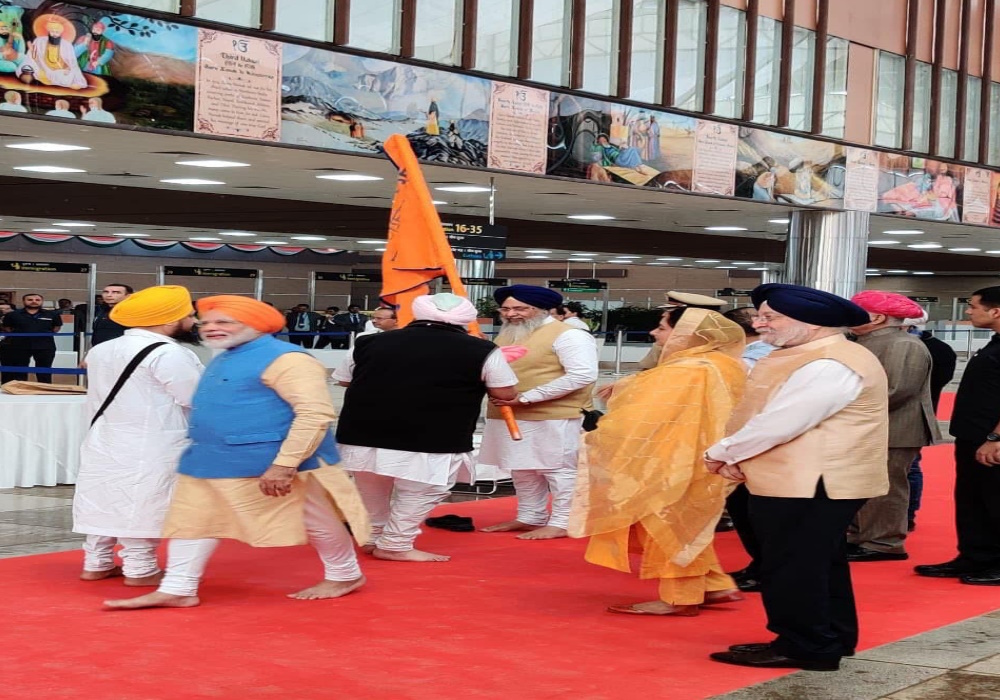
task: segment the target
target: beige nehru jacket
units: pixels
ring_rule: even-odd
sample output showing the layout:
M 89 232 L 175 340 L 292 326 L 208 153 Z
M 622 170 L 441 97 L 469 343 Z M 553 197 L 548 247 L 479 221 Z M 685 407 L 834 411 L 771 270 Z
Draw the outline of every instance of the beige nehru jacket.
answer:
M 527 348 L 529 353 L 509 365 L 518 378 L 517 391 L 522 393 L 555 380 L 564 375 L 566 371 L 553 347 L 556 338 L 566 332 L 577 330 L 561 322 L 556 321 L 544 324 L 519 345 Z M 515 417 L 519 420 L 552 420 L 581 418 L 580 410 L 590 405 L 593 383 L 561 397 L 538 403 L 514 407 Z M 489 405 L 486 417 L 497 420 L 502 417 L 497 407 Z
M 794 372 L 811 362 L 823 359 L 831 359 L 842 363 L 862 378 L 862 388 L 858 396 L 844 408 L 797 437 L 740 463 L 750 493 L 759 496 L 798 498 L 813 498 L 821 478 L 829 497 L 836 499 L 870 498 L 888 493 L 887 459 L 888 455 L 888 393 L 886 376 L 877 358 L 869 351 L 838 334 L 796 347 L 776 350 L 758 362 L 750 375 L 743 400 L 736 408 L 727 428 L 727 435 L 732 435 L 763 409 Z

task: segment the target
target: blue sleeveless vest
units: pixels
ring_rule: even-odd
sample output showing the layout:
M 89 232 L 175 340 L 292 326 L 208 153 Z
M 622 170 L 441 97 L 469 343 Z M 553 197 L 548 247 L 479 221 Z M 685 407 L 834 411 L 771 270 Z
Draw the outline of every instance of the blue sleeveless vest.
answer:
M 262 382 L 261 375 L 271 363 L 288 352 L 305 352 L 289 343 L 265 335 L 255 340 L 220 354 L 210 362 L 199 383 L 193 399 L 188 432 L 192 443 L 183 454 L 178 469 L 179 473 L 199 478 L 251 478 L 261 476 L 276 458 L 293 422 L 294 413 L 290 405 Z M 299 471 L 319 468 L 319 457 L 329 464 L 337 464 L 339 458 L 333 434 L 328 431 L 316 452 L 299 466 Z

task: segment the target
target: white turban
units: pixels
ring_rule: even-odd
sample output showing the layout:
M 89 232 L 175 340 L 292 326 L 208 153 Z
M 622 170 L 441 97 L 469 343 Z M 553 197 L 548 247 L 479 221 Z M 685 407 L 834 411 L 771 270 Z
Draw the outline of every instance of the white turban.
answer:
M 435 321 L 455 325 L 464 326 L 477 319 L 477 312 L 474 306 L 465 298 L 449 293 L 438 293 L 440 294 L 420 296 L 413 300 L 412 309 L 415 320 Z
M 926 324 L 928 320 L 928 315 L 926 311 L 919 317 L 908 318 L 904 319 L 902 323 L 903 326 L 917 326 Z

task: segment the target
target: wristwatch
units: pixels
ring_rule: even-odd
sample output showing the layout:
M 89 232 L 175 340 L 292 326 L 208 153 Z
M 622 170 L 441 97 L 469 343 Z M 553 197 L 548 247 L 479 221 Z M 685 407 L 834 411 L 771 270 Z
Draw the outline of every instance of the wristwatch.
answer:
M 517 400 L 520 404 L 522 404 L 526 405 L 531 403 L 529 400 L 524 397 L 524 395 L 518 395 Z M 1000 439 L 1000 436 L 998 436 L 998 439 Z
M 1000 442 L 1000 434 L 994 432 L 990 432 L 986 437 L 986 441 L 991 442 Z

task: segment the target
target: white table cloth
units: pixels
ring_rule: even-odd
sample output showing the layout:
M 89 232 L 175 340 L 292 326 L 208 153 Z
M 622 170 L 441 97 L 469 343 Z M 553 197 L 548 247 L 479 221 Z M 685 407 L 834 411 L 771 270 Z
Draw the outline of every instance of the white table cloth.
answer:
M 79 468 L 80 446 L 87 430 L 85 396 L 20 396 L 0 394 L 0 488 L 43 486 L 74 483 Z

